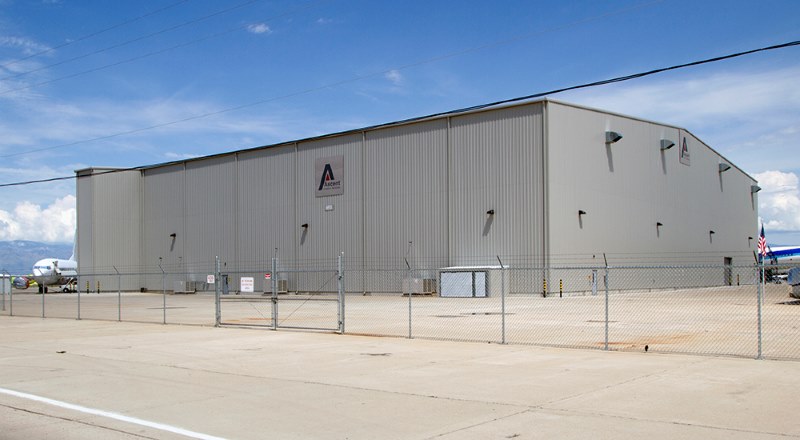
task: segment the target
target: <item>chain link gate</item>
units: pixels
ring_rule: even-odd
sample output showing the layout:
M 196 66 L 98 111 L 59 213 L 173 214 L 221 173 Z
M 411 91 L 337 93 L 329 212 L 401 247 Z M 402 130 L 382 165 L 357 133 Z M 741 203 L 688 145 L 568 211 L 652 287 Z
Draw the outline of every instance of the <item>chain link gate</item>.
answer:
M 216 271 L 216 325 L 228 325 L 270 328 L 274 330 L 281 329 L 294 329 L 328 331 L 344 333 L 344 279 L 343 258 L 340 254 L 336 261 L 336 266 L 332 267 L 324 262 L 315 268 L 295 268 L 289 267 L 279 268 L 279 261 L 274 257 L 269 275 L 271 291 L 265 291 L 261 294 L 240 292 L 233 294 L 227 293 L 226 276 L 220 273 L 218 257 Z

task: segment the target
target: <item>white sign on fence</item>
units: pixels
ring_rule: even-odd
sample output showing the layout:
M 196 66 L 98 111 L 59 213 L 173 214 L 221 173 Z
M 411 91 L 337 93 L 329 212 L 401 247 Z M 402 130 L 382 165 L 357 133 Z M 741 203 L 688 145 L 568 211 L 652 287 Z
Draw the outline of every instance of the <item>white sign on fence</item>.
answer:
M 241 292 L 246 293 L 253 293 L 254 291 L 254 278 L 252 277 L 241 277 L 240 282 Z
M 213 275 L 207 275 L 207 279 L 206 283 L 209 284 L 214 284 L 215 282 L 215 275 L 211 274 Z

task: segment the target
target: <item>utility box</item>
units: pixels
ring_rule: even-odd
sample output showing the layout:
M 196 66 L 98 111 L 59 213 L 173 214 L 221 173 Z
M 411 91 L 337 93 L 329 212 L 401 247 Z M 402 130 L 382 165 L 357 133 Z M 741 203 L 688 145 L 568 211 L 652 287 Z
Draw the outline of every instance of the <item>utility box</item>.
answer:
M 788 271 L 787 281 L 790 286 L 790 296 L 794 298 L 800 298 L 800 267 L 795 267 Z

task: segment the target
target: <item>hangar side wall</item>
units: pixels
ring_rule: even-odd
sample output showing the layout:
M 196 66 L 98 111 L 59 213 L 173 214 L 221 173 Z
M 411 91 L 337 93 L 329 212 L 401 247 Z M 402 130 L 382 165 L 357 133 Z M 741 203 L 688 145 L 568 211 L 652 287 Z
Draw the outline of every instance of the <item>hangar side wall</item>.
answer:
M 122 289 L 138 289 L 139 277 L 125 277 L 120 281 L 115 274 L 114 265 L 121 272 L 138 271 L 141 247 L 141 183 L 141 174 L 138 170 L 91 175 L 95 170 L 86 170 L 81 173 L 77 183 L 78 217 L 77 257 L 79 266 L 79 273 L 86 274 L 79 279 L 79 288 L 84 289 L 88 281 L 91 290 L 95 291 L 99 280 L 102 290 L 117 289 L 118 281 L 122 282 Z M 101 173 L 108 170 L 97 170 Z
M 277 254 L 280 260 L 292 261 L 296 259 L 296 240 L 295 231 L 300 228 L 296 215 L 295 199 L 296 163 L 295 144 L 272 148 L 238 153 L 238 178 L 237 197 L 238 203 L 236 220 L 238 227 L 236 240 L 238 255 L 243 271 L 248 271 L 244 276 L 254 276 L 255 289 L 261 291 L 270 291 L 271 285 L 264 282 L 263 274 L 271 270 L 271 259 Z
M 449 246 L 452 265 L 496 265 L 498 256 L 521 256 L 541 261 L 544 243 L 544 221 L 543 199 L 545 178 L 543 164 L 543 106 L 539 103 L 453 117 L 451 122 L 449 166 Z
M 187 238 L 185 224 L 186 219 L 185 208 L 185 164 L 178 164 L 158 168 L 145 170 L 143 176 L 142 256 L 140 263 L 140 270 L 148 275 L 142 275 L 141 286 L 151 290 L 161 290 L 162 286 L 159 264 L 167 272 L 177 272 L 183 270 L 185 251 L 185 245 Z M 166 288 L 171 289 L 176 278 L 166 279 Z M 174 240 L 170 234 L 175 234 Z
M 688 132 L 672 127 L 548 101 L 547 106 L 549 149 L 549 250 L 555 266 L 560 262 L 592 261 L 602 263 L 602 253 L 615 256 L 611 264 L 629 264 L 649 261 L 658 262 L 724 264 L 724 257 L 732 258 L 733 265 L 751 263 L 754 248 L 757 220 L 757 200 L 750 189 L 756 182 L 735 166 L 724 172 L 719 173 L 719 163 L 730 163 Z M 624 136 L 618 143 L 605 144 L 606 130 L 619 132 Z M 669 139 L 676 144 L 670 149 L 661 151 L 660 139 Z M 684 139 L 689 153 L 689 160 L 680 161 Z M 585 215 L 578 215 L 579 210 L 586 211 Z

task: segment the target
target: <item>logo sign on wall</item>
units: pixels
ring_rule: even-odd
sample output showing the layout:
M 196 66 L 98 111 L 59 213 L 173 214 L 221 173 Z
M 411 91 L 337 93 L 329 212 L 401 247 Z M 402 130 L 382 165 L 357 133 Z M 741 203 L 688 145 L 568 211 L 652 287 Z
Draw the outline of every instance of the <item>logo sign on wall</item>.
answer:
M 687 137 L 683 135 L 680 147 L 679 156 L 679 162 L 685 165 L 690 165 L 690 155 L 687 142 Z
M 342 155 L 324 158 L 319 158 L 315 160 L 315 180 L 316 189 L 315 193 L 316 197 L 323 197 L 343 194 L 344 158 Z

